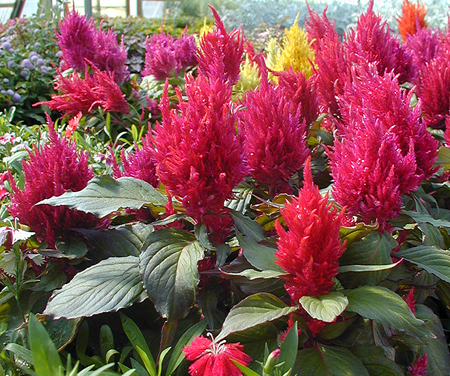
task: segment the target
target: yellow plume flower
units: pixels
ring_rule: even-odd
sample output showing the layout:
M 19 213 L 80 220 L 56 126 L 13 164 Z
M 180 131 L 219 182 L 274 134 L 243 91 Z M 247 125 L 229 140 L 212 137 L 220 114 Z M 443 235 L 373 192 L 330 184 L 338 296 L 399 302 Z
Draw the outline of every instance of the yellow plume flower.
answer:
M 247 91 L 255 89 L 260 83 L 259 70 L 256 63 L 251 62 L 247 54 L 246 59 L 244 63 L 240 66 L 240 76 L 238 81 L 233 88 L 236 95 L 234 96 L 237 98 L 241 97 Z
M 308 79 L 312 74 L 312 67 L 311 62 L 314 63 L 315 57 L 315 52 L 310 46 L 306 32 L 302 29 L 300 29 L 297 22 L 298 20 L 299 14 L 298 14 L 291 29 L 285 29 L 285 36 L 283 42 L 283 48 L 277 57 L 275 66 L 274 66 L 273 70 L 278 71 L 283 71 L 287 70 L 291 67 L 296 72 L 302 71 Z
M 266 49 L 267 53 L 265 61 L 268 68 L 274 70 L 277 64 L 277 60 L 278 58 L 281 54 L 281 49 L 276 39 L 275 38 L 271 38 L 268 42 Z

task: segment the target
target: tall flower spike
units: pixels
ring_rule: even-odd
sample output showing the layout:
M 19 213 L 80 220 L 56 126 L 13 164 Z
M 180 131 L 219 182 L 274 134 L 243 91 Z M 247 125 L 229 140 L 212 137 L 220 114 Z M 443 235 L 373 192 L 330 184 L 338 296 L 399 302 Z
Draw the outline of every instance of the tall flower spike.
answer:
M 29 152 L 29 160 L 22 162 L 25 183 L 23 191 L 18 188 L 11 176 L 10 181 L 12 185 L 13 193 L 9 210 L 11 215 L 18 218 L 20 223 L 27 225 L 35 232 L 38 240 L 46 242 L 49 247 L 54 247 L 56 240 L 65 236 L 68 230 L 75 228 L 90 228 L 102 226 L 107 223 L 90 214 L 70 209 L 64 206 L 55 207 L 47 205 L 34 206 L 39 202 L 53 196 L 58 196 L 69 190 L 78 191 L 84 188 L 93 176 L 93 172 L 88 166 L 88 156 L 86 152 L 77 153 L 75 143 L 70 144 L 68 140 L 58 136 L 50 119 L 48 117 L 49 133 L 49 144 L 41 147 L 35 147 L 33 152 Z
M 421 120 L 422 108 L 420 99 L 413 110 L 410 106 L 414 90 L 407 92 L 401 89 L 396 78 L 393 73 L 387 73 L 381 77 L 373 66 L 353 68 L 353 76 L 352 83 L 347 84 L 344 93 L 339 99 L 342 124 L 339 129 L 342 134 L 347 134 L 346 124 L 350 124 L 356 113 L 361 117 L 365 117 L 365 112 L 369 109 L 372 116 L 380 121 L 379 125 L 385 133 L 390 132 L 396 134 L 397 145 L 404 156 L 408 155 L 412 141 L 414 147 L 414 151 L 417 168 L 416 173 L 420 181 L 428 178 L 436 171 L 433 166 L 437 156 L 438 141 L 428 132 Z M 349 133 L 347 137 L 353 137 Z
M 242 136 L 236 134 L 236 128 L 241 126 L 235 109 L 231 101 L 231 87 L 219 78 L 206 79 L 202 74 L 195 78 L 191 75 L 186 75 L 185 89 L 187 102 L 183 101 L 181 93 L 178 92 L 180 102 L 178 107 L 179 111 L 169 109 L 168 86 L 167 82 L 161 102 L 162 124 L 155 127 L 155 144 L 158 176 L 171 194 L 180 198 L 189 215 L 203 223 L 207 215 L 221 213 L 225 199 L 231 197 L 232 190 L 241 180 L 245 174 Z
M 425 66 L 439 54 L 440 44 L 443 38 L 442 33 L 439 29 L 434 30 L 423 28 L 417 31 L 414 35 L 407 35 L 404 45 L 412 54 L 414 64 L 417 68 L 418 76 L 422 70 L 427 68 Z
M 244 50 L 244 38 L 242 30 L 234 30 L 230 33 L 227 32 L 225 27 L 214 7 L 210 6 L 214 16 L 216 28 L 215 30 L 204 35 L 200 40 L 200 47 L 198 53 L 199 70 L 201 74 L 213 80 L 219 78 L 227 82 L 231 87 L 238 81 L 241 62 Z
M 414 35 L 418 30 L 426 28 L 427 24 L 425 18 L 427 11 L 424 5 L 420 5 L 418 0 L 417 1 L 417 5 L 415 5 L 408 0 L 404 0 L 402 6 L 402 14 L 400 18 L 397 18 L 399 32 L 403 41 L 405 41 L 408 35 Z
M 300 169 L 309 154 L 309 150 L 306 143 L 306 124 L 305 119 L 300 124 L 301 112 L 301 105 L 295 106 L 289 92 L 280 86 L 275 87 L 269 84 L 266 71 L 262 76 L 260 88 L 246 94 L 244 103 L 246 109 L 242 112 L 245 141 L 245 146 L 247 153 L 247 164 L 251 175 L 259 181 L 269 187 L 269 192 L 273 195 L 281 190 L 285 192 L 290 191 L 288 182 L 291 176 Z
M 403 83 L 407 81 L 411 82 L 415 74 L 415 68 L 413 64 L 412 56 L 409 51 L 399 44 L 398 40 L 392 35 L 388 23 L 373 12 L 373 0 L 371 0 L 367 12 L 359 17 L 356 30 L 351 29 L 346 36 L 347 59 L 354 64 L 358 65 L 370 63 L 377 64 L 378 73 L 382 75 L 386 72 L 394 71 L 394 73 L 399 75 L 399 82 Z
M 334 149 L 330 156 L 331 175 L 334 181 L 333 188 L 333 196 L 339 204 L 346 207 L 349 215 L 356 216 L 365 223 L 369 224 L 375 222 L 379 224 L 381 230 L 389 228 L 387 221 L 400 213 L 401 195 L 416 189 L 420 181 L 416 174 L 417 168 L 415 158 L 413 141 L 411 142 L 409 151 L 405 156 L 398 146 L 397 134 L 385 131 L 379 121 L 367 109 L 362 116 L 356 113 L 347 127 L 345 135 L 342 139 L 335 141 Z
M 339 265 L 338 260 L 345 250 L 345 244 L 340 243 L 339 232 L 344 213 L 342 210 L 339 214 L 328 202 L 328 194 L 324 197 L 319 193 L 319 189 L 313 182 L 310 164 L 312 159 L 309 157 L 306 162 L 304 170 L 304 182 L 297 198 L 293 198 L 292 203 L 286 203 L 286 207 L 281 210 L 282 217 L 286 223 L 288 230 L 287 232 L 277 220 L 276 225 L 276 230 L 279 236 L 278 249 L 275 255 L 277 264 L 288 273 L 285 277 L 285 287 L 292 300 L 296 302 L 303 296 L 317 296 L 329 293 L 334 285 L 333 279 L 337 274 Z
M 253 360 L 244 351 L 244 347 L 238 343 L 217 343 L 203 336 L 198 336 L 187 346 L 183 347 L 183 351 L 187 360 L 193 362 L 189 369 L 189 374 L 192 376 L 242 376 L 242 373 L 231 360 L 233 360 L 243 365 L 247 366 Z
M 311 48 L 317 53 L 322 49 L 322 40 L 325 39 L 336 41 L 340 40 L 338 33 L 333 23 L 329 21 L 326 15 L 327 7 L 323 10 L 323 15 L 321 16 L 310 8 L 308 3 L 307 5 L 309 16 L 305 21 L 305 28 L 307 33 Z

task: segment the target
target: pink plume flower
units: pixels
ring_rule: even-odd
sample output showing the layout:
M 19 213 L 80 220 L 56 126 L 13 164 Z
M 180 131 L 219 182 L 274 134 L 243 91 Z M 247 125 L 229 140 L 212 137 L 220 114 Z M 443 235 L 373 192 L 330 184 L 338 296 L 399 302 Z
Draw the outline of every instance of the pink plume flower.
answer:
M 218 78 L 228 82 L 232 87 L 238 80 L 244 49 L 244 39 L 242 30 L 234 30 L 230 33 L 227 32 L 225 27 L 214 7 L 210 6 L 214 16 L 216 28 L 213 32 L 208 33 L 200 39 L 200 48 L 198 54 L 199 72 L 206 77 L 213 79 Z
M 307 3 L 308 12 L 310 17 L 305 19 L 305 28 L 308 35 L 309 42 L 312 42 L 311 46 L 318 54 L 323 48 L 321 41 L 325 39 L 336 41 L 340 41 L 340 38 L 334 24 L 330 22 L 326 15 L 327 7 L 323 10 L 323 15 L 321 16 L 316 12 L 311 9 Z
M 363 116 L 356 113 L 351 122 L 346 124 L 347 128 L 343 138 L 335 141 L 333 153 L 330 154 L 331 175 L 334 181 L 333 190 L 333 196 L 339 204 L 346 207 L 348 213 L 352 216 L 356 215 L 365 223 L 377 222 L 382 230 L 388 227 L 387 221 L 399 214 L 401 203 L 401 195 L 416 189 L 421 180 L 416 174 L 417 168 L 413 141 L 411 140 L 407 155 L 400 149 L 397 135 L 390 131 L 386 133 L 379 119 L 366 110 Z
M 219 78 L 208 80 L 201 75 L 194 79 L 193 75 L 186 75 L 185 89 L 187 101 L 183 101 L 181 94 L 178 90 L 179 101 L 178 110 L 169 110 L 168 83 L 161 101 L 162 124 L 155 127 L 155 144 L 158 176 L 171 194 L 180 198 L 188 214 L 200 222 L 204 222 L 205 216 L 222 212 L 224 200 L 232 196 L 232 190 L 241 180 L 245 174 L 242 136 L 236 134 L 236 127 L 241 127 L 236 110 L 231 100 L 231 87 Z
M 421 358 L 414 361 L 412 365 L 408 367 L 408 372 L 409 376 L 423 376 L 427 375 L 427 367 L 428 363 L 427 354 L 425 353 Z
M 333 278 L 337 275 L 339 265 L 338 260 L 345 250 L 345 244 L 340 243 L 339 232 L 344 213 L 342 210 L 339 214 L 328 202 L 328 194 L 324 197 L 319 193 L 319 189 L 313 182 L 310 164 L 312 159 L 309 157 L 305 165 L 303 187 L 299 192 L 298 198 L 293 198 L 292 203 L 286 203 L 285 208 L 281 210 L 282 217 L 286 223 L 288 230 L 287 232 L 277 220 L 276 225 L 276 230 L 279 236 L 276 260 L 283 270 L 287 272 L 285 287 L 292 300 L 296 302 L 303 296 L 317 296 L 329 293 L 334 285 Z
M 183 347 L 183 351 L 187 360 L 193 362 L 189 369 L 189 374 L 192 376 L 242 376 L 242 373 L 231 360 L 233 360 L 243 365 L 247 366 L 252 360 L 244 351 L 244 347 L 238 343 L 217 343 L 203 336 L 198 336 L 187 346 Z
M 245 109 L 242 113 L 245 138 L 245 146 L 247 153 L 247 165 L 252 176 L 262 183 L 268 185 L 270 194 L 274 194 L 280 191 L 290 191 L 288 182 L 291 176 L 300 169 L 309 154 L 309 150 L 306 143 L 306 123 L 304 119 L 300 124 L 301 110 L 301 105 L 295 106 L 289 92 L 280 86 L 275 87 L 270 85 L 266 76 L 262 78 L 260 88 L 247 93 L 245 97 Z
M 392 72 L 380 77 L 373 65 L 364 67 L 354 68 L 352 83 L 346 85 L 345 92 L 339 99 L 342 122 L 339 129 L 344 133 L 348 133 L 348 138 L 353 136 L 344 129 L 352 120 L 357 112 L 359 117 L 363 117 L 368 110 L 374 118 L 380 120 L 379 125 L 385 133 L 392 133 L 396 134 L 397 145 L 405 157 L 408 153 L 413 142 L 417 168 L 416 174 L 420 180 L 429 178 L 436 170 L 433 166 L 437 156 L 438 141 L 428 132 L 421 120 L 422 107 L 420 99 L 415 107 L 411 109 L 410 105 L 414 90 L 407 92 L 401 89 L 396 76 Z
M 184 70 L 197 64 L 197 59 L 196 55 L 197 51 L 196 45 L 193 36 L 186 36 L 186 30 L 178 39 L 164 32 L 154 35 L 147 39 L 146 44 L 145 67 L 142 73 L 145 76 L 152 75 L 158 80 L 162 80 L 172 75 L 177 75 Z
M 439 29 L 436 30 L 421 28 L 413 35 L 407 35 L 404 46 L 412 53 L 414 64 L 419 72 L 424 69 L 427 69 L 425 65 L 438 56 L 441 42 L 443 38 L 442 33 Z
M 34 205 L 39 202 L 53 196 L 58 196 L 69 190 L 76 192 L 82 190 L 93 176 L 93 172 L 88 166 L 88 154 L 84 152 L 77 152 L 75 143 L 70 144 L 69 140 L 58 136 L 49 118 L 48 117 L 49 131 L 49 144 L 41 147 L 35 146 L 33 152 L 29 152 L 29 160 L 22 162 L 24 174 L 24 189 L 20 190 L 10 176 L 10 180 L 13 191 L 9 211 L 11 215 L 18 218 L 21 223 L 30 227 L 39 241 L 45 241 L 49 247 L 54 247 L 56 240 L 64 237 L 71 228 L 88 228 L 103 227 L 108 222 L 99 219 L 90 214 L 70 209 L 64 206 Z
M 411 54 L 407 49 L 400 45 L 399 41 L 392 35 L 388 23 L 373 12 L 373 0 L 371 0 L 367 12 L 359 17 L 356 30 L 351 29 L 346 36 L 346 51 L 349 61 L 357 65 L 368 63 L 373 63 L 377 64 L 378 73 L 382 75 L 386 72 L 393 72 L 399 76 L 399 83 L 411 82 L 415 74 L 415 68 L 413 64 L 413 59 Z

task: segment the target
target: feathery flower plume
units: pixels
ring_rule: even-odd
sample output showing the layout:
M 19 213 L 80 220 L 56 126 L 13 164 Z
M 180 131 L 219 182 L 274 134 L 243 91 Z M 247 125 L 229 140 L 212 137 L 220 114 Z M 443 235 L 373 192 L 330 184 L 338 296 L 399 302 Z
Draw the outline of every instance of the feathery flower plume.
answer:
M 427 370 L 428 360 L 426 352 L 421 358 L 414 361 L 412 365 L 408 367 L 408 375 L 411 376 L 424 376 L 428 374 Z
M 231 87 L 238 81 L 241 62 L 244 50 L 244 38 L 242 30 L 234 30 L 230 33 L 227 32 L 225 27 L 214 7 L 210 6 L 214 16 L 216 29 L 206 34 L 200 39 L 198 55 L 199 72 L 206 77 L 213 79 L 218 78 L 228 82 Z
M 178 110 L 169 110 L 168 81 L 161 101 L 162 125 L 158 124 L 155 129 L 155 143 L 158 176 L 171 194 L 180 198 L 189 215 L 203 223 L 208 219 L 207 215 L 217 215 L 222 212 L 224 200 L 230 197 L 233 189 L 241 180 L 245 174 L 245 167 L 243 157 L 243 137 L 236 134 L 236 128 L 241 125 L 231 99 L 231 87 L 219 78 L 206 78 L 201 75 L 194 79 L 192 75 L 186 75 L 185 90 L 188 102 L 183 101 L 181 94 L 178 90 L 179 101 Z
M 244 347 L 238 343 L 232 343 L 216 342 L 203 336 L 198 336 L 187 346 L 183 347 L 183 351 L 187 360 L 193 362 L 189 368 L 189 374 L 192 376 L 242 376 L 242 373 L 231 360 L 235 361 L 246 366 L 253 360 L 244 351 Z
M 86 16 L 81 16 L 78 12 L 74 11 L 67 15 L 63 20 L 59 22 L 60 34 L 55 30 L 58 42 L 59 45 L 63 54 L 62 57 L 67 67 L 71 67 L 79 71 L 84 71 L 86 63 L 85 59 L 93 61 L 97 52 L 96 46 L 94 42 L 96 38 L 96 29 L 93 22 L 93 18 L 88 20 Z
M 408 0 L 404 0 L 402 6 L 402 13 L 401 17 L 396 19 L 398 23 L 398 28 L 403 41 L 404 43 L 408 35 L 414 35 L 418 30 L 427 28 L 427 24 L 425 18 L 427 11 L 424 4 L 420 5 L 418 0 L 417 1 L 417 5 L 415 5 Z
M 407 35 L 404 45 L 412 54 L 415 67 L 416 65 L 419 76 L 421 70 L 426 69 L 425 65 L 438 56 L 441 41 L 443 40 L 442 32 L 438 29 L 435 30 L 423 28 L 417 31 L 414 35 Z
M 276 71 L 283 71 L 291 68 L 296 72 L 303 72 L 308 79 L 312 74 L 314 59 L 315 61 L 315 52 L 311 47 L 306 32 L 298 27 L 298 21 L 299 13 L 290 29 L 285 29 L 285 35 L 283 41 L 283 47 L 280 54 L 276 59 L 276 64 L 273 69 Z
M 81 78 L 79 74 L 73 71 L 69 77 L 65 77 L 59 71 L 54 89 L 62 94 L 52 94 L 52 99 L 45 102 L 38 102 L 32 106 L 42 105 L 48 105 L 51 110 L 56 110 L 68 115 L 75 116 L 81 112 L 84 115 L 89 113 L 99 107 L 108 112 L 112 112 L 129 113 L 128 104 L 120 88 L 113 79 L 109 73 L 97 70 L 92 74 L 86 73 L 84 78 Z
M 343 138 L 335 141 L 334 149 L 330 156 L 331 175 L 334 181 L 333 190 L 333 196 L 340 205 L 346 207 L 348 213 L 352 216 L 357 216 L 365 223 L 377 222 L 381 230 L 388 228 L 387 221 L 399 214 L 401 203 L 401 195 L 416 189 L 421 180 L 416 174 L 417 169 L 413 140 L 406 156 L 398 145 L 397 135 L 392 132 L 385 132 L 380 120 L 371 114 L 368 108 L 362 116 L 356 112 L 351 121 L 346 124 L 347 129 Z
M 357 112 L 359 117 L 364 117 L 368 109 L 375 119 L 380 120 L 379 125 L 385 133 L 392 133 L 396 134 L 397 145 L 404 156 L 408 155 L 412 141 L 414 148 L 415 160 L 417 167 L 416 174 L 420 180 L 429 178 L 436 170 L 432 168 L 437 157 L 438 142 L 427 130 L 421 120 L 422 108 L 420 99 L 415 107 L 411 109 L 410 105 L 414 90 L 407 92 L 401 89 L 393 72 L 380 76 L 377 72 L 373 65 L 367 67 L 360 67 L 353 69 L 353 76 L 352 83 L 347 85 L 344 93 L 339 99 L 342 124 L 338 127 L 342 134 L 348 134 L 348 137 L 352 137 L 345 128 L 346 124 L 350 123 Z
M 269 192 L 273 195 L 281 190 L 285 192 L 290 190 L 288 182 L 291 176 L 300 169 L 309 154 L 309 150 L 306 143 L 306 121 L 300 123 L 301 113 L 301 105 L 294 106 L 288 91 L 279 86 L 274 87 L 268 83 L 267 72 L 264 72 L 259 89 L 247 93 L 244 100 L 246 110 L 242 111 L 245 146 L 247 153 L 247 165 L 252 176 L 269 187 Z
M 245 62 L 241 65 L 239 79 L 235 85 L 234 90 L 240 94 L 245 93 L 258 87 L 261 81 L 259 68 L 256 62 L 251 61 L 248 54 L 246 54 Z
M 107 223 L 90 214 L 70 209 L 64 206 L 55 207 L 47 205 L 34 206 L 39 202 L 53 196 L 58 196 L 69 190 L 74 191 L 79 191 L 86 187 L 87 183 L 93 176 L 93 172 L 88 166 L 88 154 L 84 152 L 78 153 L 75 143 L 70 144 L 69 140 L 58 136 L 50 119 L 48 117 L 49 135 L 49 144 L 41 147 L 35 147 L 33 152 L 29 151 L 29 159 L 22 162 L 25 183 L 23 191 L 19 189 L 11 176 L 10 180 L 13 191 L 9 211 L 11 215 L 18 218 L 20 222 L 30 227 L 36 234 L 37 240 L 46 242 L 49 247 L 55 247 L 56 240 L 64 237 L 71 228 L 93 228 L 103 226 Z
M 415 71 L 411 54 L 407 49 L 400 45 L 397 39 L 392 35 L 388 23 L 373 12 L 373 0 L 371 0 L 367 12 L 359 17 L 356 30 L 351 29 L 346 36 L 346 51 L 349 61 L 357 65 L 364 65 L 368 63 L 373 63 L 377 64 L 378 73 L 382 75 L 386 72 L 394 71 L 399 77 L 399 83 L 411 82 L 415 75 Z
M 322 49 L 322 40 L 325 39 L 336 41 L 340 41 L 340 38 L 334 24 L 330 22 L 326 15 L 327 7 L 324 9 L 322 17 L 319 14 L 311 9 L 307 3 L 307 5 L 309 16 L 309 20 L 307 17 L 305 20 L 305 28 L 307 33 L 311 48 L 317 53 Z
M 304 170 L 304 184 L 297 198 L 293 198 L 292 203 L 286 203 L 285 208 L 281 210 L 281 214 L 286 223 L 288 230 L 287 232 L 277 220 L 276 225 L 276 230 L 279 236 L 278 247 L 276 254 L 276 261 L 287 273 L 285 287 L 292 300 L 296 302 L 303 296 L 317 296 L 329 293 L 334 285 L 333 278 L 337 275 L 339 265 L 338 260 L 345 250 L 345 244 L 340 243 L 339 230 L 343 219 L 344 211 L 338 212 L 328 201 L 328 194 L 324 197 L 319 193 L 319 189 L 313 182 L 310 164 L 312 159 L 309 157 L 306 162 Z
M 196 45 L 193 36 L 187 36 L 186 31 L 178 38 L 163 32 L 149 37 L 146 41 L 145 68 L 142 72 L 144 76 L 152 75 L 158 80 L 163 80 L 167 77 L 178 74 L 187 68 L 197 64 L 197 59 L 196 55 L 197 51 Z

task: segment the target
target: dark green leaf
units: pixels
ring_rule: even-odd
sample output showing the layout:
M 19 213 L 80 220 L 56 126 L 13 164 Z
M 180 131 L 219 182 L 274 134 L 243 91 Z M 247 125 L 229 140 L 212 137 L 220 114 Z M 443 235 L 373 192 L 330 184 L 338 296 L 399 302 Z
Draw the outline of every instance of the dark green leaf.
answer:
M 109 350 L 114 349 L 114 337 L 111 329 L 108 325 L 104 324 L 100 329 L 100 349 L 103 359 L 106 359 L 106 354 L 107 354 Z
M 104 217 L 117 211 L 122 208 L 139 209 L 146 205 L 165 206 L 167 201 L 167 197 L 156 190 L 151 185 L 144 181 L 129 177 L 123 177 L 116 180 L 108 176 L 95 176 L 87 185 L 83 190 L 76 192 L 67 192 L 60 196 L 47 199 L 40 202 L 36 205 L 45 204 L 56 206 L 66 206 L 70 208 L 93 214 L 99 217 Z
M 86 245 L 82 240 L 78 239 L 72 239 L 74 238 L 63 241 L 56 241 L 56 249 L 66 256 L 69 259 L 73 259 L 82 258 L 87 254 L 88 249 Z
M 199 281 L 199 276 L 197 262 L 204 258 L 204 249 L 193 235 L 184 231 L 173 228 L 166 228 L 150 234 L 139 260 L 141 278 L 148 295 L 154 303 L 157 311 L 165 318 L 180 318 L 185 316 L 190 308 L 195 302 L 197 285 Z
M 438 157 L 434 165 L 436 166 L 440 165 L 442 167 L 447 171 L 450 170 L 450 149 L 446 147 L 442 146 L 439 150 Z
M 55 291 L 49 301 L 44 313 L 45 314 L 58 318 L 62 317 L 67 318 L 87 317 L 102 313 L 114 311 L 127 307 L 135 302 L 144 300 L 145 296 L 139 276 L 138 258 L 134 256 L 110 258 L 90 267 L 79 273 L 68 284 L 64 285 L 62 289 Z
M 302 350 L 298 352 L 297 359 L 293 372 L 299 376 L 369 376 L 368 372 L 361 361 L 347 349 L 342 347 L 333 347 L 320 345 L 316 345 L 316 347 Z
M 78 328 L 82 320 L 82 319 L 65 320 L 67 319 L 51 320 L 48 316 L 44 323 L 47 331 L 50 337 L 58 350 L 59 352 L 66 347 L 74 339 L 77 334 Z
M 280 347 L 280 352 L 277 364 L 278 363 L 285 362 L 281 368 L 281 373 L 284 374 L 291 370 L 295 363 L 296 357 L 298 350 L 298 334 L 297 321 L 289 330 L 282 343 Z
M 231 211 L 230 214 L 234 221 L 235 225 L 239 232 L 243 234 L 250 239 L 256 242 L 258 242 L 264 239 L 264 232 L 261 226 L 257 222 L 246 216 L 240 213 L 235 211 Z
M 348 248 L 352 243 L 361 239 L 377 229 L 377 226 L 369 226 L 363 223 L 360 223 L 355 226 L 349 227 L 341 227 L 339 231 L 339 235 L 342 241 L 346 240 L 346 244 Z
M 372 345 L 368 345 L 366 346 L 356 346 L 351 349 L 352 353 L 360 359 L 371 376 L 403 376 L 404 374 L 402 370 L 396 363 L 389 359 L 385 357 L 383 350 L 379 347 Z
M 346 308 L 348 304 L 348 299 L 340 292 L 331 292 L 328 294 L 315 297 L 308 296 L 304 296 L 299 299 L 300 304 L 311 317 L 322 321 L 330 323 L 334 321 L 339 315 L 343 313 Z
M 276 320 L 291 313 L 298 309 L 295 305 L 294 307 L 288 306 L 275 296 L 267 293 L 259 293 L 250 296 L 240 302 L 231 309 L 223 325 L 222 330 L 216 339 L 219 340 L 226 338 L 229 334 L 242 331 L 257 325 Z
M 398 295 L 387 288 L 376 286 L 364 286 L 351 290 L 347 290 L 343 293 L 348 297 L 349 303 L 347 310 L 357 313 L 363 317 L 375 320 L 393 329 L 400 331 L 404 331 L 412 335 L 421 336 L 427 335 L 423 321 L 416 318 L 409 308 L 405 301 Z
M 426 212 L 421 212 L 421 213 L 413 211 L 402 210 L 401 214 L 408 215 L 418 223 L 429 223 L 435 227 L 439 227 L 450 228 L 450 222 L 446 220 L 440 219 L 436 219 Z
M 401 257 L 418 266 L 424 269 L 429 273 L 433 274 L 442 279 L 450 283 L 450 251 L 441 249 L 435 246 L 417 246 L 419 247 L 410 248 L 402 250 L 396 253 L 396 257 Z
M 339 267 L 338 271 L 339 273 L 354 272 L 369 272 L 384 271 L 392 269 L 401 263 L 402 262 L 401 260 L 396 263 L 385 265 L 351 265 L 343 266 Z

